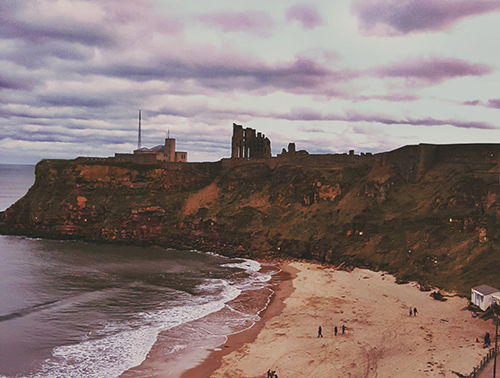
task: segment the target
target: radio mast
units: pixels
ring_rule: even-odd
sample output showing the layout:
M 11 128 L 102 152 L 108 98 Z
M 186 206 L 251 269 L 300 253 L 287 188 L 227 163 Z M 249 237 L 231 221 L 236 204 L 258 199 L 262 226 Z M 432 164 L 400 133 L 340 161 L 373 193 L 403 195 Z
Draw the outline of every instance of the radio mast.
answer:
M 141 110 L 139 110 L 139 117 L 138 134 L 138 145 L 137 149 L 140 149 L 142 147 L 141 134 Z

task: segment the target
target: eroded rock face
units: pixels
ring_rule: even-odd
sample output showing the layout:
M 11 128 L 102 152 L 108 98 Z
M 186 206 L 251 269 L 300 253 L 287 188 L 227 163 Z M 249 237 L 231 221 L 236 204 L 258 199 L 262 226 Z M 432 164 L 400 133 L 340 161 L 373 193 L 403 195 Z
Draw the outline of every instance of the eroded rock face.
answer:
M 500 205 L 497 201 L 499 167 L 497 162 L 460 163 L 452 160 L 449 153 L 443 163 L 438 159 L 419 172 L 419 182 L 407 178 L 401 167 L 409 170 L 419 162 L 407 158 L 401 166 L 394 163 L 395 159 L 371 159 L 332 167 L 327 164 L 315 165 L 313 160 L 288 164 L 269 164 L 264 161 L 228 166 L 218 163 L 186 164 L 179 168 L 111 163 L 88 163 L 73 161 L 42 161 L 37 165 L 35 184 L 23 198 L 0 215 L 0 233 L 60 239 L 75 239 L 98 242 L 148 244 L 216 251 L 220 253 L 252 257 L 287 257 L 311 259 L 342 266 L 365 266 L 398 274 L 403 279 L 419 280 L 423 285 L 436 284 L 467 293 L 471 285 L 497 280 L 500 263 L 498 249 Z

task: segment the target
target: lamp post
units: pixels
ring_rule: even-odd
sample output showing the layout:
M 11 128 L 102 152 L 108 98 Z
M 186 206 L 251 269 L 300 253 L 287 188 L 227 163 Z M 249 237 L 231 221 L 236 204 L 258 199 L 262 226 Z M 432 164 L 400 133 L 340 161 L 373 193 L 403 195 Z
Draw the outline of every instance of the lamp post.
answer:
M 498 324 L 499 308 L 498 304 L 495 304 L 493 307 L 494 312 L 495 326 L 496 324 L 495 339 L 494 358 L 493 377 L 494 378 L 496 378 L 496 374 L 497 356 L 497 350 L 498 330 Z

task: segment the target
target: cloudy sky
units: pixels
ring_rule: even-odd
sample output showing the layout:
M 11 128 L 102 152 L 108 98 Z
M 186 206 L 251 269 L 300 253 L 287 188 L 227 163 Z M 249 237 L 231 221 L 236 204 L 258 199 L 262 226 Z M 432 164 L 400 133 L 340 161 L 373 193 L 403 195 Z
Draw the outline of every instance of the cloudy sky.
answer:
M 116 152 L 131 152 L 137 145 L 138 110 L 143 109 L 143 145 L 151 147 L 162 143 L 168 131 L 177 141 L 178 150 L 188 151 L 188 161 L 213 161 L 230 156 L 230 140 L 233 122 L 257 129 L 270 137 L 274 156 L 291 141 L 312 153 L 335 153 L 348 151 L 379 152 L 417 143 L 500 143 L 500 0 L 316 0 L 310 1 L 270 0 L 0 0 L 0 163 L 34 163 L 43 158 L 74 158 L 78 156 L 111 156 Z

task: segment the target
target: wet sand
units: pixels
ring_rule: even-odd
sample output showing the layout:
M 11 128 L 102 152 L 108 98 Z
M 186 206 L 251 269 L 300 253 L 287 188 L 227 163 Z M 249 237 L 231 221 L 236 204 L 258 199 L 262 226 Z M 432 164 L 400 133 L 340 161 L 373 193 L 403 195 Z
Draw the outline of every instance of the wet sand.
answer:
M 442 302 L 432 299 L 429 292 L 420 292 L 415 282 L 399 286 L 391 275 L 356 268 L 353 272 L 338 271 L 315 264 L 291 262 L 287 269 L 297 269 L 296 277 L 290 282 L 294 285 L 277 292 L 275 300 L 259 323 L 248 332 L 229 339 L 220 352 L 213 353 L 203 365 L 184 374 L 182 378 L 223 378 L 264 378 L 268 369 L 275 370 L 280 378 L 312 377 L 317 378 L 346 377 L 457 377 L 456 372 L 465 375 L 470 373 L 472 369 L 487 352 L 476 339 L 482 340 L 486 331 L 493 335 L 493 325 L 491 320 L 487 321 L 472 317 L 466 309 L 467 299 L 453 296 Z M 418 309 L 417 316 L 409 316 L 409 307 Z M 317 330 L 321 324 L 324 338 L 317 338 Z M 342 325 L 346 325 L 346 333 L 342 334 Z M 336 325 L 339 331 L 337 336 L 333 333 Z
M 284 300 L 290 296 L 294 289 L 292 280 L 296 277 L 298 270 L 287 263 L 280 263 L 281 272 L 273 277 L 273 287 L 274 293 L 268 306 L 260 315 L 262 319 L 251 328 L 243 332 L 229 336 L 226 343 L 210 353 L 210 355 L 198 366 L 183 373 L 181 378 L 208 378 L 212 376 L 213 372 L 221 366 L 222 358 L 239 350 L 246 345 L 255 341 L 259 333 L 269 320 L 277 316 L 282 313 L 285 307 Z

